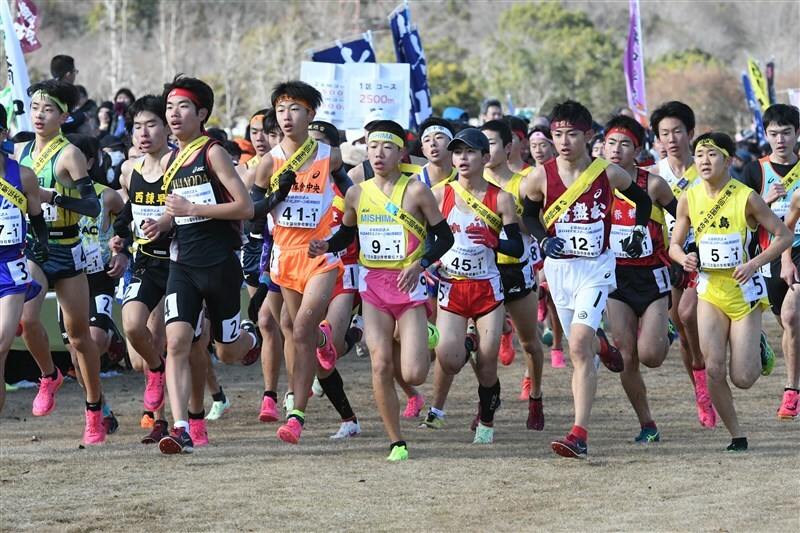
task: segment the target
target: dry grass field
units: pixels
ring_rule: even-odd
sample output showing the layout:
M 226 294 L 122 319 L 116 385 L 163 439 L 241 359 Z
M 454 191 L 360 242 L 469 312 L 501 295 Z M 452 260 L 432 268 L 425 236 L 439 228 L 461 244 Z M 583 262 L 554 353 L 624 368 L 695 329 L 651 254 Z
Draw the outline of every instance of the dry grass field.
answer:
M 634 445 L 638 425 L 616 376 L 602 370 L 590 432 L 588 461 L 562 459 L 550 451 L 549 442 L 571 428 L 570 369 L 545 368 L 545 431 L 525 430 L 526 404 L 517 400 L 524 366 L 519 356 L 512 366 L 500 368 L 504 403 L 496 418 L 495 444 L 474 446 L 469 426 L 477 400 L 475 378 L 465 371 L 457 379 L 447 405 L 446 428 L 438 431 L 418 429 L 413 421 L 403 421 L 412 459 L 400 464 L 387 464 L 388 442 L 371 394 L 369 362 L 351 355 L 341 361 L 340 370 L 363 430 L 362 436 L 341 443 L 328 440 L 340 423 L 326 399 L 311 399 L 306 429 L 298 447 L 285 444 L 275 437 L 276 425 L 262 425 L 257 419 L 262 387 L 259 367 L 216 367 L 234 408 L 226 417 L 209 425 L 211 445 L 186 456 L 163 456 L 154 447 L 139 444 L 143 378 L 133 373 L 107 380 L 105 387 L 122 429 L 97 448 L 79 449 L 83 426 L 82 397 L 75 381 L 60 389 L 57 408 L 48 418 L 34 418 L 30 411 L 34 390 L 9 393 L 0 424 L 0 531 L 36 530 L 209 531 L 247 530 L 456 531 L 591 530 L 672 531 L 799 531 L 798 495 L 800 491 L 800 423 L 780 420 L 775 416 L 786 374 L 780 354 L 772 376 L 760 379 L 751 390 L 733 392 L 751 451 L 736 455 L 722 453 L 730 438 L 721 422 L 715 430 L 700 428 L 689 383 L 674 348 L 662 368 L 645 372 L 652 409 L 661 432 L 660 444 Z M 778 327 L 765 313 L 766 327 L 778 353 Z M 431 382 L 422 391 L 431 395 Z

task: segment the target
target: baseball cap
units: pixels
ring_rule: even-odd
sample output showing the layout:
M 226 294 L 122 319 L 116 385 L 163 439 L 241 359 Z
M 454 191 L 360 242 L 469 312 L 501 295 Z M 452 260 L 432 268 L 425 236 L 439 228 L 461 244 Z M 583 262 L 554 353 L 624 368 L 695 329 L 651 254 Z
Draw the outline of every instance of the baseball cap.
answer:
M 448 143 L 447 150 L 452 151 L 456 148 L 460 142 L 474 149 L 478 149 L 485 153 L 490 151 L 489 143 L 488 139 L 483 132 L 476 128 L 466 128 L 462 130 Z
M 449 120 L 452 122 L 461 122 L 465 123 L 469 121 L 469 116 L 468 112 L 463 109 L 455 107 L 448 107 L 443 110 L 442 118 Z

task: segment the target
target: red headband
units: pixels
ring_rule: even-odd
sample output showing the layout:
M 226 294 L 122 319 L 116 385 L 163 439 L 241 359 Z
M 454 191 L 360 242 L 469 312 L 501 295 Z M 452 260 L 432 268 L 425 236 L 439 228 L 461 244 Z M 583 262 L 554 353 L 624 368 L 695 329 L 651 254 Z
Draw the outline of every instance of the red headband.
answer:
M 526 136 L 524 132 L 520 130 L 512 130 L 512 133 L 516 134 L 520 139 L 521 140 L 525 140 L 526 138 Z
M 205 108 L 201 103 L 198 97 L 192 92 L 186 89 L 180 88 L 174 88 L 168 93 L 167 100 L 175 96 L 181 96 L 189 99 L 196 105 L 198 109 Z
M 611 134 L 618 133 L 624 135 L 629 138 L 632 142 L 635 148 L 639 148 L 639 142 L 633 132 L 629 129 L 624 127 L 617 126 L 612 128 L 606 133 L 605 138 L 606 140 Z
M 568 120 L 561 120 L 557 121 L 551 121 L 550 126 L 551 131 L 558 129 L 568 128 L 577 130 L 585 132 L 591 129 L 591 125 L 582 121 L 572 122 Z

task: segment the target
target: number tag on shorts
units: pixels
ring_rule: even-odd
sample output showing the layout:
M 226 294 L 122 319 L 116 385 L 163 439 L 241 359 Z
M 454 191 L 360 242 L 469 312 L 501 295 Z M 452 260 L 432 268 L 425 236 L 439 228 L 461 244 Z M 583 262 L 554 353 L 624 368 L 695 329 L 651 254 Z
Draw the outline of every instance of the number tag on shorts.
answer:
M 745 302 L 750 303 L 758 300 L 766 296 L 766 283 L 762 275 L 757 271 L 747 282 L 739 284 L 742 291 Z
M 439 306 L 446 307 L 449 303 L 449 299 L 452 285 L 450 283 L 443 280 L 439 280 L 438 296 L 437 298 Z
M 602 220 L 590 224 L 567 223 L 556 222 L 555 229 L 556 236 L 565 240 L 563 255 L 569 255 L 589 257 L 598 257 L 603 251 L 603 247 L 604 228 Z
M 97 313 L 100 313 L 110 317 L 112 316 L 112 304 L 113 300 L 111 296 L 102 294 L 95 297 L 95 304 Z
M 343 288 L 346 290 L 354 290 L 358 289 L 359 268 L 357 264 L 349 264 L 344 266 L 343 279 L 342 277 Z
M 766 263 L 760 267 L 759 272 L 766 278 L 771 278 L 771 263 Z
M 86 274 L 93 274 L 104 270 L 104 264 L 99 243 L 92 242 L 90 243 L 84 243 L 86 264 Z
M 0 246 L 19 244 L 23 242 L 24 236 L 22 229 L 22 218 L 21 213 L 17 208 L 12 206 L 12 208 L 0 210 Z
M 383 226 L 373 225 L 363 225 L 359 227 L 359 241 L 361 252 L 367 260 L 376 261 L 395 261 L 404 259 L 406 256 L 406 239 L 404 230 L 402 226 L 398 224 L 388 224 Z
M 661 267 L 653 270 L 654 277 L 660 293 L 664 293 L 671 290 L 671 285 L 669 277 L 669 268 L 665 266 Z
M 278 217 L 277 224 L 284 227 L 315 228 L 319 224 L 322 212 L 323 195 L 319 193 L 296 193 L 292 192 L 287 197 L 277 208 Z
M 133 282 L 128 285 L 124 293 L 123 304 L 137 297 L 141 286 L 141 282 Z
M 238 313 L 233 317 L 222 320 L 222 338 L 221 342 L 226 343 L 230 343 L 238 339 L 240 334 L 240 313 Z
M 23 258 L 22 258 L 6 263 L 6 266 L 10 272 L 11 278 L 14 281 L 15 285 L 22 285 L 31 281 L 31 276 L 28 270 L 27 261 Z
M 83 246 L 79 243 L 78 245 L 72 247 L 71 250 L 75 270 L 81 270 L 85 269 L 86 265 L 86 256 L 85 251 Z
M 174 188 L 172 193 L 183 197 L 193 204 L 212 205 L 216 205 L 216 201 L 212 187 L 210 183 L 205 183 L 194 186 Z M 186 225 L 206 221 L 210 218 L 197 216 L 185 216 L 181 217 L 175 217 L 175 223 L 178 225 Z
M 616 258 L 629 258 L 629 255 L 623 249 L 623 242 L 631 235 L 632 227 L 623 225 L 612 224 L 609 237 L 609 244 Z M 647 257 L 653 254 L 653 245 L 650 233 L 646 230 L 645 236 L 642 242 L 642 253 L 640 257 Z
M 164 314 L 165 322 L 178 317 L 177 294 L 173 293 L 166 296 L 164 304 Z
M 531 264 L 535 265 L 542 261 L 542 256 L 538 241 L 532 240 L 530 247 L 531 259 Z
M 737 233 L 732 233 L 728 234 L 704 234 L 698 244 L 701 267 L 708 269 L 720 269 L 731 268 L 736 266 L 742 264 L 743 256 L 741 241 L 741 236 Z
M 442 265 L 447 273 L 453 276 L 469 278 L 475 278 L 486 277 L 488 270 L 488 262 L 487 251 L 492 251 L 482 246 L 466 246 L 454 244 L 451 248 L 442 258 Z

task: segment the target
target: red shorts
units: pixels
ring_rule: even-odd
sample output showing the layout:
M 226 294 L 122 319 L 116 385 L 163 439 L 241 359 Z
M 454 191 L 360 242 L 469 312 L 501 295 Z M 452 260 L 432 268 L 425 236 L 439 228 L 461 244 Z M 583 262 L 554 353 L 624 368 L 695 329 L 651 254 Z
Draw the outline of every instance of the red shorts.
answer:
M 341 294 L 358 293 L 359 272 L 359 268 L 358 264 L 343 264 L 343 268 L 336 280 L 336 283 L 333 292 L 332 299 Z
M 472 280 L 456 280 L 440 279 L 439 283 L 438 302 L 440 309 L 468 318 L 476 319 L 489 313 L 503 303 L 503 294 L 500 277 L 498 276 L 490 279 Z

